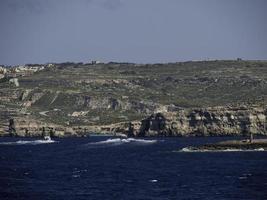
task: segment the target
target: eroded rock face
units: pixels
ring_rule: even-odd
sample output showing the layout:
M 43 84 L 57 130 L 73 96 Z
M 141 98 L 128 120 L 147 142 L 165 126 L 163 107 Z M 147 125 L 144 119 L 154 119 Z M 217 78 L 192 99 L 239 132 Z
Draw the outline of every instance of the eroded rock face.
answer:
M 167 120 L 163 114 L 159 113 L 155 114 L 154 114 L 147 118 L 141 121 L 141 126 L 139 132 L 137 136 L 143 136 L 150 135 L 148 136 L 166 135 L 171 135 L 171 133 L 169 127 L 166 125 L 168 124 Z
M 195 109 L 191 110 L 181 109 L 175 112 L 156 113 L 140 121 L 124 122 L 107 125 L 69 126 L 65 126 L 42 122 L 29 117 L 19 118 L 21 117 L 14 118 L 14 122 L 17 136 L 41 136 L 44 129 L 47 133 L 53 133 L 53 135 L 58 137 L 71 136 L 86 136 L 89 132 L 100 133 L 111 133 L 115 135 L 124 134 L 133 137 L 158 136 L 222 136 L 231 135 L 246 136 L 252 133 L 254 134 L 267 135 L 267 109 L 260 107 L 241 107 L 217 107 L 202 109 Z
M 267 134 L 267 130 L 266 109 L 262 108 L 254 107 L 250 108 L 244 107 L 235 108 L 223 107 L 217 107 L 213 108 L 188 110 L 181 110 L 176 113 L 160 113 L 154 114 L 143 120 L 142 121 L 137 136 L 191 136 L 209 136 L 232 135 L 248 135 L 249 133 L 265 135 Z
M 49 123 L 45 123 L 41 121 L 39 121 L 29 117 L 19 118 L 21 117 L 17 118 L 11 119 L 9 121 L 3 128 L 3 133 L 0 135 L 7 136 L 9 135 L 12 136 L 31 137 L 47 135 L 48 134 L 52 136 L 58 137 L 75 136 L 78 134 L 70 127 L 66 127 L 59 125 Z

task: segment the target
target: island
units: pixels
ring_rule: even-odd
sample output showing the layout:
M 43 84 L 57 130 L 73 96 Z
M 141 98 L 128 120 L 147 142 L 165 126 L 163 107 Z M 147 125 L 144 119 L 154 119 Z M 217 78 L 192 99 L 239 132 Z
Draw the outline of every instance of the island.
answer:
M 60 63 L 30 64 L 14 66 L 0 66 L 0 136 L 23 136 L 31 137 L 40 136 L 48 133 L 56 137 L 78 137 L 87 136 L 91 133 L 101 134 L 124 135 L 130 137 L 172 137 L 209 136 L 245 136 L 251 134 L 267 135 L 267 61 L 247 61 L 238 59 L 234 60 L 192 61 L 168 63 L 142 64 L 133 63 L 93 61 L 86 63 L 76 63 L 70 62 Z

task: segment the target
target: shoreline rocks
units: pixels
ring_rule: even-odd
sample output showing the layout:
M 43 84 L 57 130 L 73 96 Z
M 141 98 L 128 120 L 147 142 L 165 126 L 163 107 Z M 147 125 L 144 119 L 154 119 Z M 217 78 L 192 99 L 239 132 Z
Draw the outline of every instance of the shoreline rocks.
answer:
M 135 130 L 137 136 L 229 136 L 233 135 L 236 136 L 246 136 L 250 134 L 267 135 L 267 116 L 267 109 L 262 107 L 252 106 L 250 107 L 244 106 L 240 107 L 220 107 L 204 108 L 188 110 L 184 109 L 176 112 L 156 113 L 142 120 L 139 130 Z
M 248 140 L 232 140 L 215 143 L 210 144 L 206 144 L 198 147 L 187 147 L 182 149 L 181 151 L 186 152 L 195 152 L 216 151 L 232 151 L 236 150 L 245 151 L 263 151 L 267 150 L 267 139 L 256 139 L 252 142 L 251 142 Z
M 50 123 L 46 123 L 30 116 L 18 116 L 14 118 L 12 129 L 16 129 L 16 134 L 20 136 L 40 136 L 44 127 L 47 132 L 53 133 L 56 137 L 85 136 L 91 133 L 108 134 L 119 135 L 123 134 L 132 137 L 136 137 L 171 136 L 177 136 L 175 137 L 188 136 L 248 136 L 252 134 L 259 135 L 267 135 L 267 108 L 252 106 L 242 106 L 240 107 L 217 107 L 193 109 L 183 109 L 173 112 L 155 113 L 144 119 L 139 121 L 138 120 L 134 121 L 121 122 L 108 125 L 85 125 L 81 126 L 61 125 Z M 8 118 L 6 121 L 6 130 L 10 129 L 10 126 L 8 129 Z

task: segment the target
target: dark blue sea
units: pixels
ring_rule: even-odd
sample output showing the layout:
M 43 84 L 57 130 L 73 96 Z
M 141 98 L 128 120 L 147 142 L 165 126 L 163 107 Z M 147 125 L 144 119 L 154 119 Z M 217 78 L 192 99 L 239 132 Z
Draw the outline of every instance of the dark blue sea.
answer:
M 19 200 L 44 200 L 48 199 L 59 200 L 114 200 L 149 199 L 153 200 L 178 199 L 184 200 L 193 199 L 221 200 L 225 199 L 262 200 L 267 200 L 267 151 L 245 152 L 178 152 L 182 148 L 192 145 L 196 145 L 223 140 L 227 138 L 157 138 L 135 139 L 124 139 L 94 136 L 87 138 L 77 138 L 55 139 L 55 142 L 49 143 L 37 139 L 23 138 L 0 138 L 0 200 Z

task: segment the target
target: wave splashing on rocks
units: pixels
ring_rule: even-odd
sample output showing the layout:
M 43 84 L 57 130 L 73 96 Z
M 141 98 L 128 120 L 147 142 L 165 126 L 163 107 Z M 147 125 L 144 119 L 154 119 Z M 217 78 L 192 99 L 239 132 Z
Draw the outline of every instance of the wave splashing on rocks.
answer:
M 202 149 L 193 149 L 187 147 L 183 148 L 177 152 L 246 152 L 261 151 L 267 151 L 263 148 L 251 149 L 224 149 L 218 150 Z
M 58 141 L 52 140 L 34 140 L 30 141 L 18 140 L 20 141 L 10 142 L 1 142 L 0 145 L 34 145 L 47 144 L 54 143 Z
M 140 139 L 128 138 L 123 139 L 119 138 L 114 138 L 112 139 L 108 139 L 103 141 L 93 142 L 86 144 L 86 146 L 92 146 L 90 147 L 99 146 L 115 146 L 127 144 L 140 145 L 148 145 L 157 143 L 159 141 L 155 140 Z

